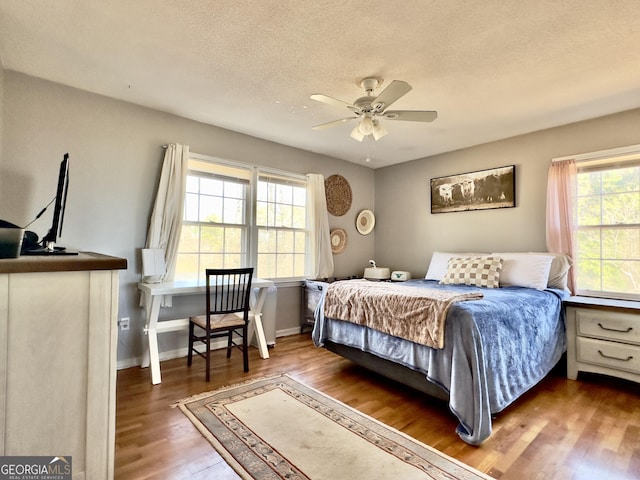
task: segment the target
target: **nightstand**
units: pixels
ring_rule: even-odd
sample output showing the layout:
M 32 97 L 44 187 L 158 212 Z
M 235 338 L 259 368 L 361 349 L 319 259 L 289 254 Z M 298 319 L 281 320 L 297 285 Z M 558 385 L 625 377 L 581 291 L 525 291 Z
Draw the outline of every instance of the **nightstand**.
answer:
M 351 276 L 349 277 L 337 278 L 337 277 L 309 280 L 305 280 L 302 285 L 301 316 L 301 333 L 303 333 L 305 328 L 313 329 L 315 322 L 315 310 L 321 298 L 329 284 L 339 280 L 346 280 L 360 278 L 356 276 Z
M 323 279 L 321 280 L 307 280 L 303 283 L 302 290 L 302 296 L 301 333 L 303 333 L 305 328 L 313 329 L 315 322 L 315 310 L 324 292 L 333 279 Z
M 567 378 L 575 380 L 579 371 L 610 375 L 640 383 L 640 302 L 584 297 L 571 297 L 564 302 L 566 307 L 567 355 Z

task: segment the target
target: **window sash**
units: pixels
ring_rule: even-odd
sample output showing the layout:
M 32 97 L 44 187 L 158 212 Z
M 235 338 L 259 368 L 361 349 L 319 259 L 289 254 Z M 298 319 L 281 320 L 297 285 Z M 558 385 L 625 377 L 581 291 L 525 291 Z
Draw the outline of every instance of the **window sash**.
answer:
M 294 176 L 260 171 L 258 175 L 256 203 L 256 259 L 259 272 L 267 272 L 265 276 L 279 278 L 297 278 L 304 277 L 309 233 L 307 229 L 306 214 L 306 181 Z
M 188 177 L 197 177 L 197 183 L 187 188 L 185 200 L 185 216 L 182 229 L 184 237 L 191 234 L 191 238 L 181 238 L 181 249 L 178 254 L 183 267 L 176 270 L 176 280 L 186 279 L 189 270 L 193 278 L 203 276 L 204 268 L 256 265 L 256 274 L 265 278 L 304 278 L 309 233 L 306 228 L 306 177 L 300 175 L 217 159 L 191 153 Z M 259 191 L 266 182 L 268 188 L 275 190 L 259 200 Z M 226 192 L 228 185 L 242 185 L 242 194 Z M 222 181 L 222 186 L 211 183 L 207 186 L 210 190 L 203 189 L 203 180 Z M 204 238 L 202 233 L 205 228 L 218 231 Z M 273 236 L 273 243 L 263 243 L 265 237 Z M 258 215 L 259 207 L 263 207 L 266 214 Z M 228 215 L 225 209 L 226 203 L 232 206 Z M 234 239 L 227 243 L 227 233 Z
M 630 176 L 630 186 L 623 186 L 624 191 L 612 189 L 610 185 L 603 186 L 603 177 L 598 178 L 600 185 L 587 185 L 586 191 L 581 192 L 579 186 L 576 201 L 576 253 L 574 261 L 576 272 L 576 294 L 583 295 L 639 300 L 640 296 L 640 153 L 628 150 L 618 155 L 612 155 L 601 158 L 584 159 L 578 165 L 578 185 L 582 176 L 598 173 L 613 172 L 622 169 L 635 168 L 635 179 Z

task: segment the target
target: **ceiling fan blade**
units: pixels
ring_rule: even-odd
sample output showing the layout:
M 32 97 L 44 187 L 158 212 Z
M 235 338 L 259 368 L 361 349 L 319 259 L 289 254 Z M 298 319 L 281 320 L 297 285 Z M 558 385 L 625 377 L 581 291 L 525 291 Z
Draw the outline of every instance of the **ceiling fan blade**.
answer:
M 382 117 L 389 120 L 413 121 L 416 122 L 431 122 L 435 120 L 438 115 L 437 111 L 412 111 L 397 110 L 393 111 L 387 111 L 382 114 Z
M 336 106 L 340 108 L 349 108 L 353 110 L 358 108 L 351 104 L 338 99 L 321 94 L 313 94 L 309 97 L 316 101 L 331 105 Z
M 410 91 L 413 88 L 406 82 L 397 80 L 393 80 L 371 103 L 377 106 L 376 111 L 381 112 L 393 103 Z
M 329 122 L 313 126 L 312 129 L 315 130 L 322 130 L 336 126 L 350 121 L 359 118 L 354 116 L 355 117 L 347 117 Z
M 365 136 L 365 135 L 362 134 L 359 129 L 359 124 L 355 126 L 350 135 L 352 138 L 356 140 L 361 142 L 364 140 Z

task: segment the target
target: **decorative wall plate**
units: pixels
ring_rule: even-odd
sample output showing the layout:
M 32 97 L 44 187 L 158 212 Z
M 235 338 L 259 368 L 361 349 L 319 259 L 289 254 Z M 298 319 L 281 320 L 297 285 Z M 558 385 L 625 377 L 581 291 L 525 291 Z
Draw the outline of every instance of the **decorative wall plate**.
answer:
M 375 225 L 375 218 L 374 213 L 370 210 L 362 210 L 358 215 L 356 221 L 356 227 L 359 233 L 363 235 L 369 234 L 373 229 Z
M 352 201 L 352 193 L 351 188 L 347 180 L 342 175 L 330 175 L 325 181 L 325 192 L 328 212 L 335 216 L 342 216 L 350 209 Z
M 335 254 L 340 254 L 345 250 L 347 241 L 347 235 L 345 230 L 340 228 L 330 230 L 330 237 L 332 253 Z

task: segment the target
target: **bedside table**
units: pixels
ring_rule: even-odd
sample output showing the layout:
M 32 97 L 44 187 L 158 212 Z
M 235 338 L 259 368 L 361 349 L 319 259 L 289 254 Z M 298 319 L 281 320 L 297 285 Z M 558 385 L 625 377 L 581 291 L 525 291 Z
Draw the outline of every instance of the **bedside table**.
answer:
M 305 328 L 313 329 L 315 322 L 315 310 L 327 287 L 334 281 L 356 279 L 360 277 L 355 276 L 351 276 L 340 278 L 336 277 L 310 280 L 305 280 L 302 285 L 301 316 L 301 326 L 300 333 L 303 333 Z
M 567 359 L 567 378 L 575 380 L 579 371 L 610 375 L 640 383 L 640 302 L 584 297 L 571 297 L 564 302 L 566 307 Z
M 302 287 L 302 303 L 301 328 L 300 333 L 303 333 L 305 328 L 313 329 L 315 322 L 315 310 L 323 294 L 327 287 L 332 281 L 331 279 L 325 279 L 321 280 L 305 280 Z

